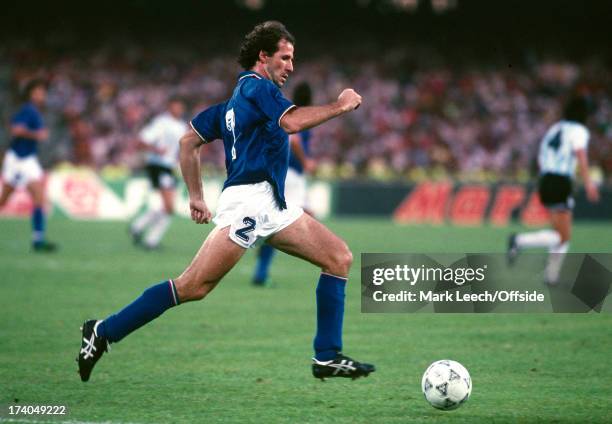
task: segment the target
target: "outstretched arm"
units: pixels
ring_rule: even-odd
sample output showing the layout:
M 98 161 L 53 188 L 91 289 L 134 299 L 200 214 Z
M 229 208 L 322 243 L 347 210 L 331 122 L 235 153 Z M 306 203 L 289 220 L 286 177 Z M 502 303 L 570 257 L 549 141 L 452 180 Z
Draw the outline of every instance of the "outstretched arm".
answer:
M 205 202 L 202 186 L 200 159 L 200 148 L 202 144 L 202 140 L 191 128 L 180 140 L 180 149 L 179 156 L 181 171 L 187 187 L 189 195 L 191 216 L 192 220 L 199 224 L 210 222 L 212 215 Z
M 286 132 L 291 134 L 311 128 L 338 116 L 356 109 L 360 105 L 362 100 L 361 96 L 351 89 L 345 89 L 339 96 L 337 101 L 327 105 L 298 107 L 290 110 L 281 118 L 280 125 Z
M 597 202 L 599 199 L 599 194 L 598 190 L 596 186 L 592 181 L 589 174 L 589 170 L 588 159 L 586 149 L 580 149 L 575 152 L 578 160 L 579 169 L 583 183 L 584 184 L 588 200 L 591 202 Z
M 45 141 L 49 138 L 49 133 L 48 129 L 44 128 L 37 130 L 30 130 L 22 124 L 13 124 L 10 129 L 11 136 L 16 137 L 22 137 L 32 139 L 39 141 Z

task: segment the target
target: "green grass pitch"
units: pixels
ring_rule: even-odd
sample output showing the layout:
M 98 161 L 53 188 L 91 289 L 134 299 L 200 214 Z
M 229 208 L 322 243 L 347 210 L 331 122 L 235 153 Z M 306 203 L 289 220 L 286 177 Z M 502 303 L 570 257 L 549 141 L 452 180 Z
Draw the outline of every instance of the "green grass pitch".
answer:
M 113 347 L 96 368 L 89 383 L 80 383 L 74 360 L 79 347 L 79 326 L 85 318 L 103 317 L 125 305 L 153 283 L 178 275 L 190 260 L 211 227 L 176 219 L 161 251 L 148 253 L 135 249 L 128 240 L 124 223 L 76 222 L 57 217 L 50 221 L 50 237 L 61 244 L 61 252 L 49 256 L 28 253 L 29 223 L 25 220 L 0 220 L 0 300 L 0 422 L 18 419 L 7 415 L 7 405 L 65 404 L 70 412 L 66 417 L 31 416 L 23 419 L 38 422 L 225 423 L 540 423 L 612 422 L 612 316 L 608 314 L 516 314 L 508 315 L 360 314 L 360 252 L 503 252 L 507 233 L 513 229 L 397 226 L 386 220 L 333 220 L 327 224 L 347 241 L 356 256 L 348 288 L 344 340 L 346 353 L 375 363 L 379 370 L 368 378 L 355 381 L 339 379 L 322 382 L 311 377 L 309 366 L 315 319 L 314 287 L 319 272 L 312 266 L 283 254 L 276 256 L 272 271 L 273 288 L 257 289 L 249 286 L 255 255 L 251 251 L 206 300 L 177 307 Z M 431 361 L 447 357 L 462 362 L 472 374 L 474 389 L 470 401 L 456 411 L 440 412 L 427 405 L 419 389 L 422 372 Z M 572 252 L 611 251 L 612 226 L 608 224 L 578 224 L 574 232 Z

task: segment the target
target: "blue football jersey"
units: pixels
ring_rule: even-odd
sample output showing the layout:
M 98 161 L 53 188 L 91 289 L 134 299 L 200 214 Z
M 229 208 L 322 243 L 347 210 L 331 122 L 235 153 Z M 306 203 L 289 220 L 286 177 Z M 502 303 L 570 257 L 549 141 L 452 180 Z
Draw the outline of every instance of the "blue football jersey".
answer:
M 252 71 L 241 72 L 231 98 L 227 101 L 213 106 L 197 114 L 190 123 L 192 127 L 204 142 L 208 143 L 218 139 L 223 139 L 226 161 L 227 178 L 222 189 L 231 186 L 249 184 L 267 181 L 272 185 L 279 208 L 285 209 L 284 187 L 289 158 L 288 134 L 280 127 L 280 120 L 287 111 L 294 107 L 293 103 L 286 99 L 275 84 Z
M 11 125 L 20 125 L 31 131 L 35 131 L 45 128 L 42 116 L 33 103 L 26 103 L 21 108 L 13 117 L 11 121 Z M 34 139 L 23 137 L 13 137 L 10 148 L 18 157 L 26 157 L 37 153 L 38 142 Z
M 306 157 L 310 157 L 310 146 L 311 130 L 304 130 L 298 134 L 302 148 Z M 293 169 L 300 174 L 304 172 L 302 164 L 293 152 L 291 150 L 289 161 L 289 167 Z

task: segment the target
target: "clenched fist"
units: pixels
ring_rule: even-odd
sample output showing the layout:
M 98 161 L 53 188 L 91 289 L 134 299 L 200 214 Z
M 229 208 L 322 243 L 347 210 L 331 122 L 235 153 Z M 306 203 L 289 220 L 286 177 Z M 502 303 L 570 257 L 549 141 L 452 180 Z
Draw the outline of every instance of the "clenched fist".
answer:
M 356 92 L 352 89 L 344 89 L 338 98 L 338 102 L 339 102 L 342 108 L 343 112 L 348 112 L 358 108 L 362 101 L 362 97 Z
M 209 223 L 212 217 L 212 215 L 206 204 L 203 200 L 198 200 L 196 201 L 190 201 L 191 219 L 198 224 Z

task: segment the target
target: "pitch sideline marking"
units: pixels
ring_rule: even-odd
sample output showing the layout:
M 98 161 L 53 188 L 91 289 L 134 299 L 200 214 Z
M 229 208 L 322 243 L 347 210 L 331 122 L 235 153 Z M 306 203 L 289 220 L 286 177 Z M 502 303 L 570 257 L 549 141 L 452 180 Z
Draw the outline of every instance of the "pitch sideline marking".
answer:
M 0 423 L 11 423 L 44 424 L 139 424 L 137 423 L 122 422 L 104 421 L 97 422 L 66 420 L 68 421 L 52 420 L 31 420 L 27 419 L 7 418 L 0 417 Z

